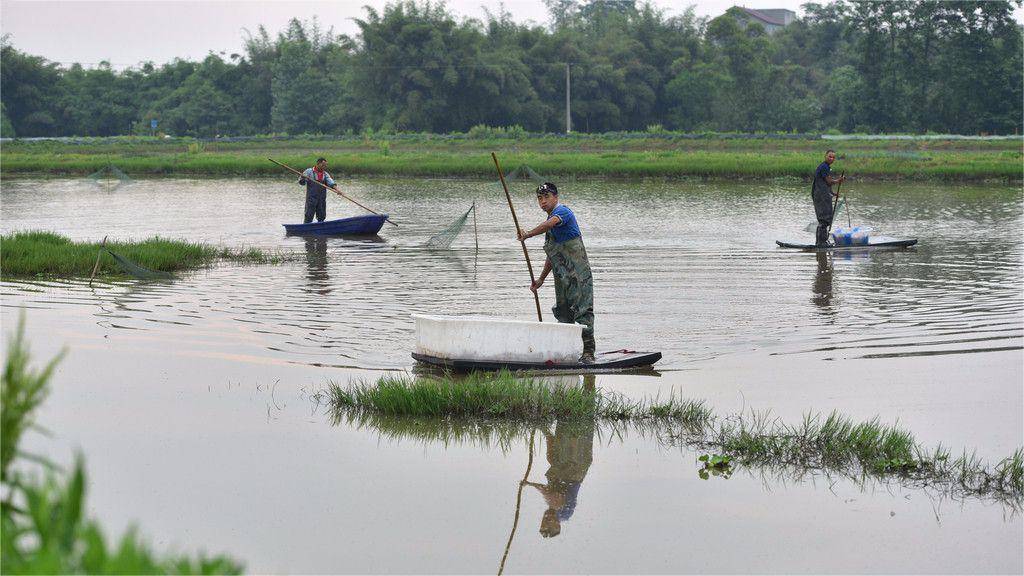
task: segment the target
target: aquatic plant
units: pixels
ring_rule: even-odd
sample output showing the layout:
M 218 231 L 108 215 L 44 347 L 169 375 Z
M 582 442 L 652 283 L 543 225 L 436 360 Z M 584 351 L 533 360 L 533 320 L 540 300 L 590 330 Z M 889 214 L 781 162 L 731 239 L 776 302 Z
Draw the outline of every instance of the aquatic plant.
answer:
M 78 456 L 70 474 L 60 474 L 57 467 L 44 458 L 22 452 L 19 447 L 24 432 L 36 427 L 34 413 L 49 392 L 48 382 L 59 356 L 38 370 L 31 368 L 29 351 L 24 338 L 24 321 L 22 317 L 8 345 L 0 389 L 2 401 L 2 476 L 3 498 L 0 507 L 0 572 L 7 574 L 234 574 L 242 572 L 241 564 L 225 556 L 158 555 L 142 540 L 134 529 L 128 530 L 117 543 L 107 541 L 99 524 L 85 516 L 87 479 L 83 457 Z M 42 465 L 42 470 L 33 472 L 29 469 L 33 464 Z
M 334 419 L 382 429 L 390 437 L 414 436 L 423 439 L 459 440 L 488 433 L 504 447 L 542 421 L 592 421 L 600 424 L 623 423 L 658 436 L 664 443 L 716 451 L 703 461 L 706 474 L 716 470 L 723 475 L 737 465 L 819 471 L 857 478 L 867 476 L 944 489 L 952 493 L 988 496 L 1019 506 L 1024 502 L 1024 448 L 991 467 L 968 452 L 954 458 L 943 446 L 928 451 L 919 445 L 909 431 L 873 419 L 858 423 L 834 411 L 826 416 L 808 413 L 800 423 L 790 426 L 766 412 L 753 411 L 721 417 L 714 415 L 703 401 L 675 397 L 635 400 L 597 389 L 518 377 L 509 372 L 489 373 L 478 372 L 464 377 L 438 376 L 418 379 L 403 375 L 386 375 L 373 382 L 362 382 L 343 387 L 333 383 L 316 397 L 330 406 Z
M 732 475 L 733 469 L 731 456 L 718 454 L 707 454 L 699 456 L 698 461 L 703 462 L 703 467 L 698 470 L 699 478 L 706 480 L 712 476 L 721 477 L 727 479 Z
M 392 416 L 517 419 L 525 421 L 582 418 L 604 420 L 672 420 L 689 428 L 702 428 L 709 421 L 710 413 L 702 401 L 688 401 L 672 396 L 666 400 L 634 401 L 622 395 L 605 393 L 583 387 L 559 383 L 550 384 L 540 381 L 520 378 L 507 371 L 495 373 L 475 372 L 462 378 L 440 377 L 415 378 L 404 375 L 386 375 L 373 382 L 360 382 L 345 387 L 332 383 L 318 397 L 333 407 L 336 413 L 365 411 Z
M 53 232 L 39 231 L 21 231 L 0 236 L 0 274 L 7 276 L 51 275 L 58 276 L 89 276 L 96 261 L 97 254 L 101 254 L 98 275 L 123 273 L 110 254 L 100 250 L 99 242 L 76 242 Z M 132 262 L 154 271 L 171 272 L 206 266 L 218 260 L 255 264 L 276 263 L 282 258 L 255 248 L 229 248 L 154 237 L 141 241 L 107 241 L 106 248 Z

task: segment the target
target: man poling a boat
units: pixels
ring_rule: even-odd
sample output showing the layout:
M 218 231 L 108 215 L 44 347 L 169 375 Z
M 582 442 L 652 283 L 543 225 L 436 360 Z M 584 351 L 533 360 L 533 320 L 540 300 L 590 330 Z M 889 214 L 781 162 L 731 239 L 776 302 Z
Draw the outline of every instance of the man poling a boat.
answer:
M 319 157 L 314 166 L 305 170 L 297 183 L 306 186 L 306 194 L 304 218 L 303 223 L 311 223 L 315 215 L 317 222 L 323 222 L 326 217 L 326 197 L 327 189 L 322 184 L 333 187 L 337 184 L 326 171 L 327 161 L 324 157 Z
M 531 285 L 531 290 L 536 293 L 553 270 L 556 302 L 552 310 L 557 322 L 582 324 L 586 327 L 582 330 L 583 354 L 580 359 L 580 363 L 593 363 L 596 346 L 594 332 L 593 293 L 593 280 L 586 251 L 575 216 L 567 206 L 559 203 L 557 187 L 552 183 L 546 182 L 537 188 L 536 193 L 539 205 L 549 216 L 547 220 L 531 230 L 517 233 L 520 241 L 543 234 L 545 235 L 544 250 L 547 256 L 542 273 Z
M 818 223 L 816 230 L 816 245 L 820 247 L 827 246 L 827 239 L 834 215 L 834 206 L 833 197 L 838 198 L 838 192 L 833 193 L 831 186 L 845 181 L 845 176 L 837 177 L 830 176 L 831 165 L 836 159 L 835 151 L 830 149 L 826 151 L 825 159 L 817 168 L 814 175 L 812 187 L 812 198 Z

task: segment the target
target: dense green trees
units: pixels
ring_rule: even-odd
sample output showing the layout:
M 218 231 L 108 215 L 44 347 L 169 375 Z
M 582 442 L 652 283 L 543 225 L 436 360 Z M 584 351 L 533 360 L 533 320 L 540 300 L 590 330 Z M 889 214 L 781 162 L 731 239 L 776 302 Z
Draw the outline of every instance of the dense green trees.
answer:
M 504 10 L 479 20 L 455 18 L 443 5 L 412 0 L 389 4 L 380 11 L 367 7 L 353 38 L 295 20 L 274 38 L 261 28 L 246 38 L 244 54 L 211 55 L 201 62 L 178 61 L 117 72 L 107 66 L 62 68 L 3 43 L 0 64 L 0 134 L 24 136 L 105 135 L 148 132 L 150 119 L 159 119 L 161 131 L 179 135 L 209 136 L 272 133 L 338 133 L 369 130 L 441 132 L 465 131 L 476 125 L 521 126 L 530 131 L 564 131 L 566 68 L 571 71 L 573 129 L 587 132 L 642 130 L 655 125 L 677 130 L 1007 133 L 1020 132 L 1022 119 L 1022 31 L 1011 13 L 1022 1 L 856 0 L 804 5 L 804 17 L 771 36 L 758 25 L 742 25 L 735 8 L 715 19 L 697 18 L 691 10 L 675 17 L 636 0 L 548 0 L 549 26 L 516 23 Z

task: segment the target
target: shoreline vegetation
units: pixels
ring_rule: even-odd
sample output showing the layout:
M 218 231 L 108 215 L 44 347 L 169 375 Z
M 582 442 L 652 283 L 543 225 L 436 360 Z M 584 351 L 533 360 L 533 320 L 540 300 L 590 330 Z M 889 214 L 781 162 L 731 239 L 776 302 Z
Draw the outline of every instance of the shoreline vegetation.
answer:
M 508 171 L 525 164 L 541 175 L 553 178 L 808 178 L 829 148 L 836 149 L 838 158 L 834 170 L 845 171 L 852 179 L 868 180 L 1021 181 L 1024 176 L 1024 138 L 973 139 L 952 136 L 914 137 L 855 135 L 849 137 L 781 134 L 691 134 L 660 132 L 555 135 L 523 133 L 513 129 L 491 128 L 482 131 L 447 135 L 369 133 L 347 136 L 246 137 L 205 140 L 186 138 L 131 137 L 12 140 L 4 141 L 0 177 L 55 176 L 84 176 L 113 167 L 132 177 L 155 176 L 281 176 L 281 170 L 266 159 L 271 157 L 289 164 L 307 165 L 313 157 L 327 156 L 333 173 L 339 176 L 455 177 L 495 179 L 493 165 L 487 161 L 490 151 L 497 151 Z
M 221 260 L 249 264 L 279 263 L 279 257 L 254 248 L 229 248 L 154 237 L 140 241 L 108 241 L 101 253 L 100 242 L 77 242 L 55 233 L 43 231 L 21 231 L 0 236 L 0 276 L 5 278 L 30 276 L 89 277 L 99 253 L 101 255 L 96 276 L 126 275 L 108 251 L 113 252 L 132 263 L 152 271 L 170 273 L 204 267 Z
M 343 387 L 333 383 L 314 398 L 328 407 L 334 421 L 374 427 L 390 437 L 410 436 L 453 441 L 465 437 L 492 435 L 499 444 L 508 445 L 530 428 L 556 420 L 614 426 L 629 425 L 654 434 L 668 445 L 715 451 L 702 462 L 720 470 L 734 466 L 821 472 L 860 480 L 872 478 L 941 490 L 950 494 L 991 498 L 1019 508 L 1024 504 L 1024 447 L 992 466 L 971 454 L 954 455 L 941 446 L 929 450 L 919 445 L 910 432 L 874 419 L 859 423 L 837 413 L 806 415 L 799 424 L 787 424 L 763 411 L 717 417 L 702 401 L 679 398 L 632 400 L 618 394 L 576 386 L 518 378 L 507 371 L 495 374 L 473 373 L 465 377 L 419 377 L 385 375 L 371 383 L 364 382 Z M 438 424 L 454 423 L 450 430 L 436 430 Z
M 3 487 L 0 571 L 6 574 L 241 574 L 244 568 L 242 563 L 228 555 L 192 554 L 176 552 L 157 552 L 132 526 L 118 539 L 110 539 L 100 523 L 87 516 L 88 506 L 86 500 L 89 483 L 83 455 L 77 455 L 73 467 L 66 470 L 42 456 L 24 451 L 20 445 L 24 433 L 31 431 L 50 435 L 36 423 L 36 412 L 49 394 L 49 380 L 61 357 L 56 357 L 38 369 L 30 366 L 31 357 L 24 336 L 24 317 L 22 313 L 16 329 L 9 335 L 2 377 L 2 466 L 0 472 Z

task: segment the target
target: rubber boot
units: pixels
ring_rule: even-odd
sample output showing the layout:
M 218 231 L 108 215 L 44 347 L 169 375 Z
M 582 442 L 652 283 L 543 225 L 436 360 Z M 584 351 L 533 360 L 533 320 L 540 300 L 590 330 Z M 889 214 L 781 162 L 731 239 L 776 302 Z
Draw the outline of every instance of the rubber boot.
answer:
M 593 330 L 589 328 L 585 328 L 583 331 L 583 354 L 580 358 L 580 363 L 586 364 L 590 364 L 594 363 L 595 359 L 596 342 L 593 334 Z
M 829 232 L 829 222 L 819 220 L 819 222 L 816 231 L 816 246 L 823 247 L 828 245 L 828 241 L 827 243 Z

